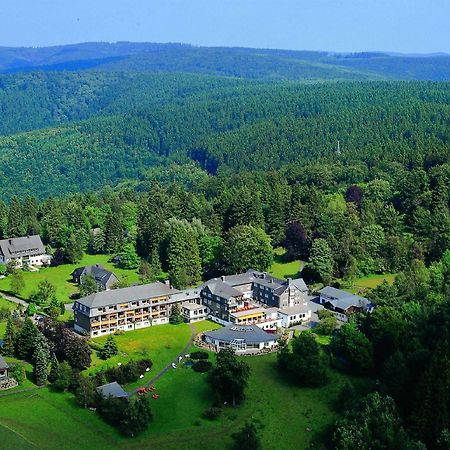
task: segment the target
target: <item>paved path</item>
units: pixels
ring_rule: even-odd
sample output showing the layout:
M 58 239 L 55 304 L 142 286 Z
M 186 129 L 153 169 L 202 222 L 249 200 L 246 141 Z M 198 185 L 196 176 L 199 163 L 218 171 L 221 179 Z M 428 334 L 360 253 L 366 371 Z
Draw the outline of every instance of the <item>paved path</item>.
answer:
M 12 302 L 23 306 L 26 308 L 28 307 L 28 303 L 25 301 L 2 291 L 0 292 L 0 296 Z
M 191 334 L 190 338 L 188 342 L 182 351 L 178 354 L 176 358 L 174 359 L 164 368 L 156 375 L 149 381 L 145 383 L 142 387 L 148 387 L 152 385 L 160 379 L 166 372 L 170 370 L 174 370 L 172 367 L 172 363 L 179 364 L 178 358 L 188 353 L 190 349 L 193 344 L 195 337 L 197 333 L 194 326 L 192 324 L 188 324 L 191 330 Z M 129 392 L 128 393 L 130 396 L 136 393 L 139 388 Z

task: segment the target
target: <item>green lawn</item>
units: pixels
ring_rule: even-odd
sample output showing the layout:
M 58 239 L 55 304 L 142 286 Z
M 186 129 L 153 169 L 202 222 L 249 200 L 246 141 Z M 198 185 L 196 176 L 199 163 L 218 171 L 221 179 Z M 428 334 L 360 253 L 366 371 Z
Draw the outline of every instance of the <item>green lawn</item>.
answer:
M 290 262 L 287 262 L 283 259 L 286 252 L 284 248 L 278 248 L 274 250 L 274 261 L 270 270 L 269 273 L 273 275 L 274 277 L 282 279 L 293 278 L 297 278 L 299 273 L 303 267 L 304 263 L 302 261 L 298 260 Z
M 153 377 L 177 356 L 183 349 L 188 342 L 191 335 L 191 331 L 187 323 L 176 325 L 160 325 L 127 332 L 121 335 L 113 336 L 116 342 L 119 350 L 119 355 L 105 361 L 98 358 L 94 351 L 91 368 L 86 371 L 93 374 L 101 368 L 116 366 L 119 363 L 124 363 L 134 359 L 150 358 L 154 364 L 149 372 L 144 374 L 145 377 L 137 382 L 127 386 L 126 389 L 130 390 L 142 385 Z M 102 345 L 108 337 L 104 336 L 93 341 Z
M 203 447 L 209 450 L 226 450 L 231 442 L 230 434 L 241 427 L 246 420 L 251 419 L 257 423 L 265 449 L 289 450 L 295 448 L 302 449 L 311 448 L 322 449 L 323 432 L 337 419 L 332 405 L 346 377 L 332 371 L 332 380 L 327 386 L 317 389 L 294 386 L 282 377 L 276 366 L 276 354 L 257 357 L 244 357 L 251 367 L 251 374 L 246 400 L 240 408 L 227 408 L 218 421 L 208 421 L 202 418 L 202 412 L 212 404 L 212 393 L 209 386 L 205 381 L 206 375 L 195 373 L 192 369 L 180 367 L 167 373 L 156 385 L 160 398 L 151 402 L 154 420 L 147 432 L 135 439 L 125 439 L 90 411 L 84 410 L 75 405 L 71 394 L 52 393 L 47 388 L 0 398 L 0 427 L 6 427 L 9 431 L 5 436 L 11 446 L 1 448 L 20 448 L 28 442 L 28 448 L 63 449 L 134 449 L 147 448 L 193 450 Z
M 75 268 L 87 265 L 101 264 L 107 269 L 114 272 L 120 279 L 126 278 L 131 282 L 135 282 L 139 280 L 139 276 L 137 271 L 124 270 L 115 267 L 112 263 L 108 262 L 109 255 L 85 255 L 79 264 L 72 265 L 68 264 L 55 267 L 44 268 L 37 272 L 23 272 L 25 284 L 25 289 L 17 296 L 27 300 L 32 293 L 38 290 L 38 283 L 46 279 L 56 286 L 56 296 L 58 300 L 67 303 L 71 302 L 70 296 L 74 293 L 78 291 L 78 286 L 73 283 L 70 275 Z M 10 294 L 10 276 L 0 280 L 0 290 Z
M 344 286 L 345 289 L 350 291 L 353 293 L 362 293 L 367 290 L 375 288 L 386 280 L 389 284 L 393 284 L 394 280 L 395 280 L 396 274 L 373 274 L 375 275 L 370 275 L 363 277 L 355 279 L 352 286 Z
M 18 305 L 1 297 L 0 298 L 0 309 L 7 309 L 10 311 L 12 311 L 16 309 Z

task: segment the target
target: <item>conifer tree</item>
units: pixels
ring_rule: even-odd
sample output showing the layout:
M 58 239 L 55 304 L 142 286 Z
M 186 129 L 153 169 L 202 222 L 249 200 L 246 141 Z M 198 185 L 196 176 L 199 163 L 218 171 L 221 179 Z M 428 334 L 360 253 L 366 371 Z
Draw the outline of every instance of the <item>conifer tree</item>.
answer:
M 25 359 L 30 360 L 33 354 L 34 346 L 35 339 L 38 333 L 38 330 L 29 317 L 27 317 L 24 322 L 23 326 L 18 335 L 16 342 L 16 355 L 21 359 Z
M 48 377 L 48 381 L 52 383 L 53 383 L 57 380 L 58 376 L 59 369 L 59 365 L 58 361 L 54 352 L 53 351 L 51 355 L 50 366 L 50 371 Z
M 15 348 L 15 342 L 17 337 L 16 328 L 13 321 L 11 316 L 9 316 L 8 319 L 5 332 L 3 339 L 3 345 L 1 349 L 1 353 L 6 356 L 14 356 Z
M 44 352 L 43 348 L 38 348 L 35 353 L 34 358 L 33 373 L 36 385 L 40 386 L 44 385 L 47 381 L 48 375 L 48 361 Z
M 22 236 L 26 234 L 23 217 L 22 207 L 17 197 L 12 197 L 8 213 L 8 218 L 7 233 L 8 237 L 18 237 Z

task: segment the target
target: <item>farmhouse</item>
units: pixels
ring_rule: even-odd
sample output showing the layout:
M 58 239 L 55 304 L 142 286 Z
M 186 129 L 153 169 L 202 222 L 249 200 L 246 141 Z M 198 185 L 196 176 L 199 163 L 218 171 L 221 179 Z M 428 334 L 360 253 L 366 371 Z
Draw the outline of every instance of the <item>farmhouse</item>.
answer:
M 374 306 L 367 298 L 356 295 L 350 293 L 333 287 L 327 286 L 319 291 L 320 296 L 319 299 L 321 305 L 335 313 L 338 319 L 345 322 L 352 314 L 360 312 L 372 312 L 374 307 Z
M 83 280 L 87 275 L 91 275 L 95 280 L 100 291 L 101 290 L 109 290 L 119 281 L 117 277 L 114 273 L 107 270 L 102 266 L 98 264 L 97 265 L 81 267 L 74 270 L 71 275 L 74 282 L 81 285 L 83 284 Z
M 168 323 L 172 306 L 175 301 L 171 299 L 171 295 L 179 293 L 179 291 L 171 288 L 167 283 L 155 282 L 155 283 L 99 292 L 77 300 L 73 305 L 74 315 L 74 327 L 76 331 L 95 337 L 107 334 L 113 333 L 117 330 L 127 331 L 160 324 Z
M 203 336 L 206 343 L 214 346 L 217 351 L 222 348 L 231 347 L 238 353 L 242 353 L 252 351 L 273 348 L 276 344 L 276 337 L 272 334 L 268 333 L 257 326 L 237 325 L 229 325 L 217 330 L 205 332 Z
M 23 265 L 40 266 L 49 263 L 52 257 L 45 253 L 45 248 L 39 235 L 32 235 L 34 236 L 29 236 L 14 238 L 0 240 L 0 263 L 5 264 L 14 261 L 17 267 L 22 267 Z

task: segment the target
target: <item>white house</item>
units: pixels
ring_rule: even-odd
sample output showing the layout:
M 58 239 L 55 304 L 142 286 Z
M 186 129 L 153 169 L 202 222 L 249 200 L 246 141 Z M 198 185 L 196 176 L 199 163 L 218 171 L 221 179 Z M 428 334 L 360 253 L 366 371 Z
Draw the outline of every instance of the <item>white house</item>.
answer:
M 28 236 L 15 238 L 11 238 L 0 240 L 0 263 L 5 264 L 14 261 L 19 268 L 26 264 L 33 266 L 39 266 L 50 263 L 51 257 L 45 253 L 45 248 L 39 235 L 34 235 L 32 236 Z

